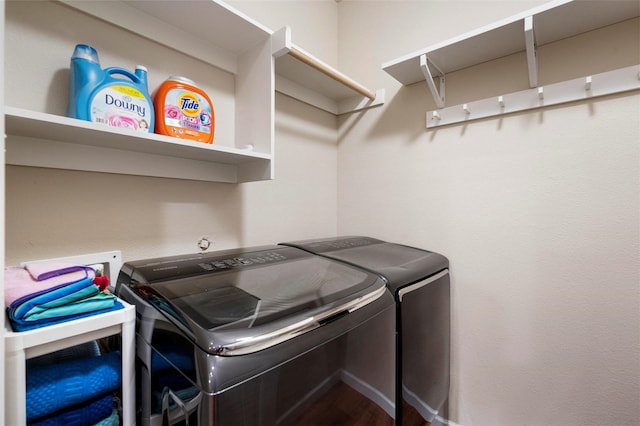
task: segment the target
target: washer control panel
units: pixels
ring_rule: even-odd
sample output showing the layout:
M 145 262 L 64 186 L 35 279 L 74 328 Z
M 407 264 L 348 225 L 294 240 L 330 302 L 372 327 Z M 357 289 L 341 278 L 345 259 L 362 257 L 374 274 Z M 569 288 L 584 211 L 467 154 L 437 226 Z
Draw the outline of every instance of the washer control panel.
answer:
M 314 258 L 314 255 L 296 248 L 281 246 L 265 246 L 248 249 L 238 249 L 206 253 L 182 255 L 135 261 L 124 263 L 120 275 L 130 277 L 131 281 L 139 283 L 153 283 L 205 274 L 229 271 L 239 271 L 251 268 L 258 268 L 276 263 L 294 261 L 304 258 Z
M 202 262 L 198 264 L 203 270 L 208 271 L 224 270 L 229 269 L 247 266 L 250 265 L 272 263 L 287 260 L 286 256 L 280 253 L 273 251 L 264 252 L 248 253 L 242 256 L 224 259 L 217 259 L 210 262 Z

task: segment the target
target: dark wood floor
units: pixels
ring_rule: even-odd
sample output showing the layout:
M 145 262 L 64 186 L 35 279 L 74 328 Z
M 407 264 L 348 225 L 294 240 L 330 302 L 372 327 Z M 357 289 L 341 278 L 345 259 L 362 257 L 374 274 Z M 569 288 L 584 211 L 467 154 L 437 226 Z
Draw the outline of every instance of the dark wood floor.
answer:
M 430 426 L 430 422 L 425 421 L 423 417 L 411 406 L 405 403 L 403 405 L 403 426 Z
M 295 424 L 301 426 L 394 426 L 394 421 L 384 410 L 367 398 L 343 382 L 339 382 L 330 391 L 325 393 L 315 404 L 296 420 Z M 429 426 L 429 423 L 424 421 L 416 411 L 410 407 L 405 407 L 403 426 Z

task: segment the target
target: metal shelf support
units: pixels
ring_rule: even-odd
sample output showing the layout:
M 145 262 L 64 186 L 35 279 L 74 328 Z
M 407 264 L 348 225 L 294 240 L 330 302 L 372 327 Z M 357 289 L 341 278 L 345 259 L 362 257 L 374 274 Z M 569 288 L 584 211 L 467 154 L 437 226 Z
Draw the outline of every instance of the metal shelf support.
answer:
M 424 76 L 426 82 L 431 93 L 438 108 L 444 108 L 445 104 L 445 78 L 444 73 L 438 70 L 440 74 L 439 79 L 439 91 L 435 84 L 434 79 L 428 64 L 429 60 L 426 54 L 422 54 L 420 57 L 420 67 Z M 433 67 L 437 69 L 437 67 L 432 63 Z
M 535 36 L 533 24 L 533 16 L 529 16 L 524 19 L 524 31 L 526 51 L 529 79 L 529 87 L 532 88 L 537 87 L 538 83 L 538 68 L 536 46 Z

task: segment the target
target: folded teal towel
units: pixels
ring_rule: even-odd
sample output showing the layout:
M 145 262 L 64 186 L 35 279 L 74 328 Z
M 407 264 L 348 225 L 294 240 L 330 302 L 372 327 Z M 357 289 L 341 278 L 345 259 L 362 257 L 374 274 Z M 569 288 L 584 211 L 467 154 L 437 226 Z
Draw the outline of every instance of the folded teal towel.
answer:
M 123 309 L 124 307 L 122 303 L 112 296 L 114 301 L 110 308 L 94 311 L 90 311 L 82 313 L 66 316 L 54 318 L 36 320 L 34 321 L 23 321 L 15 319 L 11 319 L 10 323 L 13 330 L 21 332 L 44 327 L 73 320 Z
M 106 418 L 99 422 L 92 426 L 118 426 L 120 425 L 119 416 L 117 410 L 114 409 L 109 417 Z
M 114 303 L 114 296 L 110 294 L 100 292 L 94 285 L 93 288 L 89 287 L 70 295 L 31 307 L 22 317 L 25 321 L 33 321 L 37 320 L 64 317 L 86 312 L 96 311 L 112 307 Z

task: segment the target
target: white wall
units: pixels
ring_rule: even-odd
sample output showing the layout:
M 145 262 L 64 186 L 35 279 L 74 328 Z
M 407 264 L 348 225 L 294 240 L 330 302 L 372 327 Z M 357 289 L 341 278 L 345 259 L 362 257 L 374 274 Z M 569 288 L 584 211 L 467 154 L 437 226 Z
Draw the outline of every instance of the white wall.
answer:
M 227 3 L 274 31 L 286 26 L 291 28 L 292 39 L 294 43 L 313 55 L 334 67 L 338 65 L 338 3 L 332 0 L 230 0 Z
M 242 219 L 242 232 L 244 245 L 267 244 L 315 237 L 319 235 L 334 236 L 337 230 L 337 118 L 332 115 L 277 93 L 276 98 L 276 177 L 274 182 L 260 182 L 244 184 L 242 188 L 243 202 L 247 207 L 238 212 Z M 291 27 L 293 41 L 315 56 L 321 58 L 329 64 L 337 65 L 338 9 L 334 0 L 297 1 L 277 0 L 271 1 L 240 0 L 227 3 L 274 31 L 286 26 Z
M 453 314 L 451 419 L 461 425 L 634 425 L 640 417 L 640 275 L 638 257 L 640 250 L 640 95 L 636 92 L 432 130 L 425 130 L 425 112 L 436 108 L 425 83 L 404 87 L 381 70 L 380 64 L 543 3 L 538 1 L 345 1 L 339 4 L 339 68 L 367 84 L 388 90 L 384 107 L 340 118 L 338 234 L 363 234 L 422 247 L 445 254 L 451 261 Z M 640 63 L 638 19 L 620 26 L 539 48 L 541 85 Z M 526 65 L 522 54 L 447 76 L 447 105 L 527 89 Z

